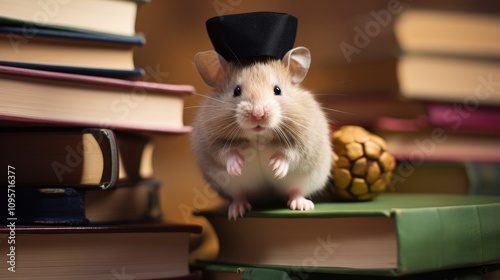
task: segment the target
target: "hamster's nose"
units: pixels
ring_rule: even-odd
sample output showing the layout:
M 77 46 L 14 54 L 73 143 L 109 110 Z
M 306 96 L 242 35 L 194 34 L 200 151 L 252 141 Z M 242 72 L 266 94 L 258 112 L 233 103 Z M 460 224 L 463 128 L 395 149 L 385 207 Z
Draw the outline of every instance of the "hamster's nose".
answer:
M 252 111 L 251 115 L 253 120 L 258 121 L 264 119 L 265 115 L 265 111 L 263 107 L 264 106 L 255 106 Z

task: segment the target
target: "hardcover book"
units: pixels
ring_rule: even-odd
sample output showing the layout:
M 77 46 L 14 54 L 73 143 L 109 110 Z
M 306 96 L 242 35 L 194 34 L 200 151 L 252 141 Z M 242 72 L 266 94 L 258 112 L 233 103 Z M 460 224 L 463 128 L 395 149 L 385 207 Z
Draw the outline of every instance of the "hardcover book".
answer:
M 0 163 L 5 166 L 12 166 L 16 171 L 16 187 L 39 186 L 73 186 L 77 185 L 81 187 L 90 186 L 97 186 L 103 189 L 114 187 L 119 178 L 119 152 L 115 134 L 109 129 L 67 129 L 55 130 L 17 129 L 3 130 L 0 134 L 0 147 L 1 152 Z M 6 187 L 9 182 L 5 181 L 0 186 Z
M 400 93 L 403 97 L 413 100 L 419 100 L 439 102 L 448 102 L 465 103 L 469 106 L 496 106 L 500 105 L 500 100 L 499 95 L 494 93 L 498 83 L 496 80 L 500 75 L 500 63 L 498 57 L 489 59 L 479 59 L 457 56 L 413 54 L 409 53 L 401 56 L 398 61 L 397 71 Z
M 390 187 L 390 191 L 396 192 L 448 194 L 495 195 L 500 196 L 500 163 L 487 163 L 464 161 L 431 161 L 419 163 L 408 163 L 400 162 L 400 167 L 396 168 L 391 179 Z
M 52 188 L 45 186 L 29 188 L 15 188 L 15 199 L 17 203 L 15 209 L 17 225 L 72 225 L 105 224 L 132 223 L 160 221 L 162 214 L 158 194 L 160 182 L 154 179 L 134 183 L 118 184 L 115 188 L 104 190 L 99 188 L 57 187 Z M 0 213 L 1 224 L 9 224 L 7 210 Z
M 32 28 L 42 27 L 67 30 L 72 30 L 82 32 L 96 32 L 109 34 L 130 36 L 135 34 L 135 25 L 138 7 L 139 2 L 148 2 L 144 0 L 125 0 L 121 1 L 111 0 L 80 0 L 48 2 L 9 0 L 3 0 L 0 12 L 0 20 L 9 24 L 16 24 L 26 26 Z
M 427 110 L 430 124 L 436 127 L 440 127 L 458 130 L 464 130 L 479 133 L 487 133 L 493 131 L 500 131 L 500 107 L 496 106 L 480 106 L 466 107 L 465 104 L 450 103 L 428 102 L 425 106 Z
M 112 128 L 119 130 L 127 130 L 184 133 L 190 131 L 190 127 L 184 126 L 183 119 L 184 97 L 194 92 L 194 87 L 187 85 L 178 85 L 126 80 L 35 70 L 4 66 L 0 66 L 0 118 L 5 125 L 18 126 L 23 123 L 64 126 L 86 126 Z
M 16 187 L 56 187 L 68 186 L 80 188 L 92 187 L 111 188 L 118 182 L 122 184 L 128 184 L 154 178 L 153 161 L 154 144 L 150 137 L 138 133 L 117 132 L 107 129 L 90 128 L 86 129 L 72 128 L 17 128 L 3 129 L 0 133 L 0 149 L 2 156 L 0 160 L 1 164 L 13 166 L 17 170 Z M 1 183 L 1 187 L 7 183 Z
M 317 203 L 313 211 L 291 211 L 287 209 L 255 210 L 245 213 L 245 216 L 235 221 L 229 221 L 225 209 L 196 213 L 207 218 L 217 233 L 220 249 L 217 258 L 208 263 L 268 268 L 283 270 L 303 269 L 323 273 L 378 275 L 401 275 L 484 265 L 500 262 L 500 225 L 496 222 L 500 206 L 500 197 L 387 193 L 381 195 L 372 201 L 355 203 L 347 202 Z
M 9 66 L 15 66 L 36 69 L 95 75 L 119 73 L 132 75 L 136 73 L 143 74 L 144 70 L 135 68 L 133 57 L 134 47 L 144 45 L 144 39 L 143 35 L 129 36 L 118 36 L 102 34 L 91 34 L 68 31 L 39 28 L 35 30 L 29 30 L 24 27 L 12 26 L 0 26 L 0 65 Z
M 435 127 L 429 125 L 426 119 L 409 119 L 387 118 L 381 118 L 377 120 L 375 132 L 387 142 L 388 150 L 399 160 L 420 162 L 431 161 L 471 162 L 494 163 L 500 162 L 500 132 L 493 130 L 482 133 L 471 133 L 464 129 L 459 129 Z
M 188 265 L 189 239 L 191 234 L 199 234 L 202 230 L 200 226 L 174 223 L 162 223 L 158 224 L 144 224 L 76 227 L 72 226 L 15 226 L 15 244 L 7 245 L 11 230 L 8 226 L 0 226 L 0 253 L 3 257 L 0 272 L 0 279 L 47 280 L 52 280 L 116 279 L 117 275 L 134 279 L 159 279 L 181 277 L 186 277 L 190 274 Z
M 300 279 L 317 280 L 329 280 L 333 279 L 352 280 L 391 280 L 395 279 L 406 280 L 419 280 L 423 279 L 430 280 L 449 280 L 453 279 L 458 280 L 497 280 L 500 276 L 500 265 L 496 264 L 487 266 L 471 267 L 462 268 L 426 273 L 420 273 L 411 275 L 395 277 L 391 276 L 361 275 L 338 274 L 324 273 L 317 273 L 312 270 L 307 271 L 298 267 L 292 268 L 292 271 L 274 269 L 258 267 L 246 267 L 226 265 L 208 264 L 200 264 L 194 266 L 203 271 L 204 279 L 209 280 L 273 280 L 277 279 L 284 280 L 296 280 Z
M 450 9 L 416 9 L 409 7 L 401 12 L 395 20 L 394 32 L 400 48 L 406 52 L 429 53 L 443 53 L 462 56 L 465 55 L 472 56 L 495 57 L 500 57 L 500 16 L 495 13 L 481 13 L 466 11 L 457 11 Z

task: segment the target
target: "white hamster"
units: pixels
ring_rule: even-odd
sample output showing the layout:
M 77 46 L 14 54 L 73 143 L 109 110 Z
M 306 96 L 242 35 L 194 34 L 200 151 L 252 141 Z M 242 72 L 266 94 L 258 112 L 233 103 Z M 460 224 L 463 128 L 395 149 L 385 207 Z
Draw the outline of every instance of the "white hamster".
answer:
M 319 191 L 326 185 L 332 166 L 332 149 L 330 141 L 330 131 L 327 118 L 312 93 L 302 88 L 299 84 L 305 77 L 309 68 L 311 58 L 309 50 L 303 47 L 298 47 L 289 51 L 282 60 L 273 59 L 227 62 L 214 51 L 200 52 L 195 57 L 195 65 L 203 80 L 214 89 L 206 98 L 195 119 L 192 140 L 197 162 L 205 178 L 218 193 L 231 201 L 228 211 L 228 219 L 235 219 L 251 209 L 251 203 L 257 202 L 272 193 L 288 197 L 288 207 L 293 210 L 309 210 L 314 208 L 314 203 L 306 197 Z

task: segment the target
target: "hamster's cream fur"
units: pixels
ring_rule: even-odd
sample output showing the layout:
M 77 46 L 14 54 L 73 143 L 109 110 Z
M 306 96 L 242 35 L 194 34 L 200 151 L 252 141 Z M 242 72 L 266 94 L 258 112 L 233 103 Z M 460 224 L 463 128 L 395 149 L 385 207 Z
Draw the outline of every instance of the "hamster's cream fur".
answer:
M 310 64 L 310 53 L 305 47 L 299 47 L 289 51 L 282 60 L 243 61 L 227 62 L 214 51 L 203 52 L 195 55 L 195 64 L 204 81 L 214 89 L 206 98 L 195 119 L 192 140 L 198 164 L 205 178 L 220 195 L 232 201 L 228 210 L 228 219 L 235 219 L 251 209 L 250 203 L 266 200 L 269 195 L 287 196 L 290 210 L 309 210 L 314 208 L 314 203 L 306 198 L 322 189 L 328 181 L 332 164 L 330 133 L 327 117 L 311 93 L 300 86 L 300 82 L 304 79 Z

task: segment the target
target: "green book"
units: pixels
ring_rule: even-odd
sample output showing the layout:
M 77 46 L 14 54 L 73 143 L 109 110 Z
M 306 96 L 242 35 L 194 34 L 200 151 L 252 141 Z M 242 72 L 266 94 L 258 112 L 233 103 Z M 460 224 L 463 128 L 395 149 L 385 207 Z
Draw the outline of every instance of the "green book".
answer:
M 225 208 L 194 213 L 206 217 L 214 228 L 219 238 L 220 248 L 217 259 L 212 263 L 251 267 L 266 268 L 289 271 L 299 271 L 307 273 L 331 273 L 365 275 L 398 276 L 464 267 L 472 267 L 496 263 L 500 263 L 500 197 L 488 196 L 435 195 L 423 194 L 400 194 L 386 193 L 369 202 L 345 202 L 317 203 L 314 211 L 292 211 L 288 209 L 255 210 L 247 213 L 236 221 L 228 221 Z
M 199 263 L 191 267 L 195 270 L 202 271 L 205 279 L 210 280 L 214 279 L 223 280 L 304 280 L 333 280 L 337 279 L 342 280 L 392 280 L 396 278 L 391 276 L 355 275 L 324 273 L 306 273 L 299 271 L 290 271 L 268 268 L 252 267 L 248 267 L 214 264 Z M 419 280 L 423 279 L 430 280 L 494 280 L 500 278 L 500 265 L 496 265 L 462 268 L 433 272 L 415 274 L 397 277 L 400 280 Z

